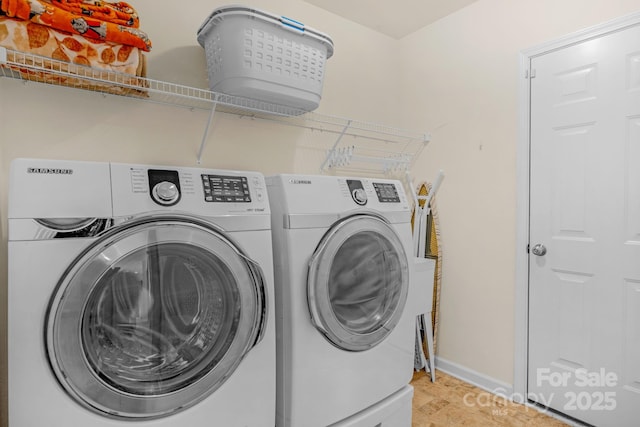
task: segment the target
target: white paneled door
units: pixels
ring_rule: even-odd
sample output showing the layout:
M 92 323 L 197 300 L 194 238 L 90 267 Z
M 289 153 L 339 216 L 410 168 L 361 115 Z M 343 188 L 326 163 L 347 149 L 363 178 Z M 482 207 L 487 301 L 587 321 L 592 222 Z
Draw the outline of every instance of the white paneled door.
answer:
M 531 58 L 531 92 L 529 338 L 528 385 L 529 399 L 542 405 L 593 425 L 604 427 L 637 427 L 640 422 L 640 25 L 635 25 Z

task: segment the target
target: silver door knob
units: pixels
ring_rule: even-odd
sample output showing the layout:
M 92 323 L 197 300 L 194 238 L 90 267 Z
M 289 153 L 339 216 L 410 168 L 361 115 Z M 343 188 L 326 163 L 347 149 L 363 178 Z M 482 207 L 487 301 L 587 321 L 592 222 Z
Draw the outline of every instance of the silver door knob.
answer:
M 547 252 L 547 251 L 546 247 L 542 244 L 536 244 L 532 249 L 532 253 L 537 256 L 544 256 Z

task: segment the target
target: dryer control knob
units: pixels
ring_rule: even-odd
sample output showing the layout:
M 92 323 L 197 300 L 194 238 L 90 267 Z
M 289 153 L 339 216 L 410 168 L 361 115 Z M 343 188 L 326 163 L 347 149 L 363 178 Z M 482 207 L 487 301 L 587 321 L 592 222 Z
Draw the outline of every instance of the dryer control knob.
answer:
M 365 205 L 367 202 L 367 196 L 365 190 L 361 188 L 356 188 L 358 189 L 353 190 L 352 195 L 353 198 L 356 203 L 360 205 Z
M 180 195 L 177 187 L 174 183 L 167 181 L 162 181 L 154 186 L 152 192 L 152 196 L 154 200 L 163 205 L 171 205 L 175 203 L 178 199 Z

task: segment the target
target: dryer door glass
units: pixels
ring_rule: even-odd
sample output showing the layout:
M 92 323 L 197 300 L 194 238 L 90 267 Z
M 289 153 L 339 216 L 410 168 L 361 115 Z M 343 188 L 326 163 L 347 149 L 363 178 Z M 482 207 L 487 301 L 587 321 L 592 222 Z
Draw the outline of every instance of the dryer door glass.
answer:
M 361 215 L 352 217 L 334 226 L 324 237 L 310 263 L 308 287 L 308 301 L 314 324 L 334 345 L 347 350 L 360 351 L 371 348 L 381 342 L 393 329 L 402 315 L 408 292 L 408 260 L 402 244 L 392 227 L 377 217 Z
M 227 379 L 260 336 L 264 320 L 264 287 L 259 267 L 245 257 L 232 242 L 216 230 L 198 220 L 175 217 L 135 222 L 116 229 L 99 240 L 81 256 L 61 281 L 51 304 L 47 328 L 47 347 L 52 366 L 62 385 L 85 405 L 110 416 L 141 418 L 160 417 L 190 406 L 215 390 Z

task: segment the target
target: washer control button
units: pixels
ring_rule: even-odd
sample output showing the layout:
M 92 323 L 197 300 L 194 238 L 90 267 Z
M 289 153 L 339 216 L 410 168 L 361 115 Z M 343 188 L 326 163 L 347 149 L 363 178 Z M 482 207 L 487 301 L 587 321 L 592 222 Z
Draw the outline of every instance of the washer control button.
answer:
M 367 196 L 365 190 L 362 188 L 358 188 L 353 190 L 352 195 L 353 199 L 357 204 L 361 205 L 365 205 L 367 202 Z
M 177 202 L 179 198 L 180 194 L 178 188 L 174 183 L 167 181 L 163 181 L 153 186 L 152 196 L 154 200 L 161 204 L 166 205 L 171 205 Z

